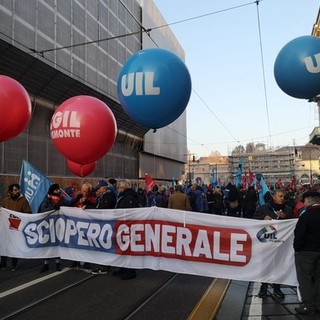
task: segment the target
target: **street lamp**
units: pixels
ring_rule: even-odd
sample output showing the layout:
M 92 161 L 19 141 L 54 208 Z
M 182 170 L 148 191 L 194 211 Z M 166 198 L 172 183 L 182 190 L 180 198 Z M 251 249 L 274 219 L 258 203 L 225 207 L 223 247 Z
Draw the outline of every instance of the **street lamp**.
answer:
M 187 176 L 189 184 L 192 184 L 193 176 L 192 177 L 191 166 L 191 155 L 192 157 L 192 162 L 196 162 L 195 158 L 196 154 L 197 153 L 187 153 L 189 154 L 184 154 L 184 156 L 188 156 L 188 176 Z

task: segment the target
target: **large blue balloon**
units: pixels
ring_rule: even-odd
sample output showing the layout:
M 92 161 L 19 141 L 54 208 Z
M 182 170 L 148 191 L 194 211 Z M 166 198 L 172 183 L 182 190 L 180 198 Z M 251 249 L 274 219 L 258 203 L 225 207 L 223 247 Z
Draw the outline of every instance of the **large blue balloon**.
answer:
M 137 123 L 147 128 L 157 129 L 165 126 L 171 123 L 181 115 L 187 106 L 191 92 L 191 78 L 186 66 L 179 56 L 165 49 L 153 48 L 139 51 L 129 58 L 121 70 L 118 77 L 117 90 L 119 99 L 122 106 L 131 119 Z
M 279 53 L 276 59 L 274 67 L 274 76 L 279 87 L 287 94 L 296 98 L 311 99 L 320 94 L 320 38 L 313 36 L 301 36 L 291 41 L 284 46 Z

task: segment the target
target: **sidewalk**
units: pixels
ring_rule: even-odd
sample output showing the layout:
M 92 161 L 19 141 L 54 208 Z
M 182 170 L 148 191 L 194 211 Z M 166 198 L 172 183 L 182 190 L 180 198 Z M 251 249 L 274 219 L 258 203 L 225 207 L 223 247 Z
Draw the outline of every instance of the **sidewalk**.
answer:
M 268 291 L 268 295 L 266 299 L 262 299 L 257 296 L 260 288 L 260 283 L 250 283 L 249 286 L 243 311 L 241 320 L 256 320 L 260 319 L 267 320 L 287 320 L 302 319 L 300 320 L 309 319 L 320 319 L 320 315 L 300 315 L 296 313 L 295 308 L 300 306 L 296 287 L 286 286 L 281 285 L 281 289 L 285 295 L 285 299 L 280 299 L 272 295 L 273 290 L 269 285 Z

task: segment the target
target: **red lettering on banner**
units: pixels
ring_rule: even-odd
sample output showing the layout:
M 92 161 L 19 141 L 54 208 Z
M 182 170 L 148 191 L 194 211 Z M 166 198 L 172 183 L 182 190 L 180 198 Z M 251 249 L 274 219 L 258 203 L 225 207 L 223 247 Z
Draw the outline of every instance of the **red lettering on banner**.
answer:
M 248 264 L 251 258 L 252 252 L 252 241 L 250 236 L 245 230 L 232 228 L 227 228 L 176 223 L 167 221 L 155 220 L 131 220 L 129 221 L 117 221 L 115 227 L 115 233 L 116 253 L 123 255 L 164 257 L 183 260 L 200 262 L 221 264 L 233 266 L 244 266 Z

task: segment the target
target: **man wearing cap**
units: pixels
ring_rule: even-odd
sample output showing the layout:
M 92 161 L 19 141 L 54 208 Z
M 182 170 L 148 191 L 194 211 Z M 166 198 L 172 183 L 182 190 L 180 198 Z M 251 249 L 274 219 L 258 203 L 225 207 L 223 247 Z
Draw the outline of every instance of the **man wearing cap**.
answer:
M 118 193 L 117 201 L 116 205 L 116 209 L 137 208 L 139 208 L 138 194 L 137 193 L 132 187 L 132 185 L 131 181 L 127 179 L 122 179 L 124 180 L 121 180 L 117 183 Z M 115 276 L 120 276 L 121 280 L 127 280 L 136 278 L 136 273 L 135 269 L 129 268 L 125 268 L 121 267 L 118 271 L 113 272 L 114 277 Z
M 98 184 L 95 188 L 96 196 L 96 208 L 99 209 L 114 209 L 116 205 L 117 197 L 117 196 L 112 185 L 104 180 L 100 180 Z
M 295 309 L 298 314 L 313 314 L 320 311 L 320 231 L 320 193 L 314 191 L 304 192 L 303 196 L 305 207 L 301 212 L 294 231 L 294 238 L 295 262 L 298 281 L 303 305 Z
M 94 208 L 101 209 L 114 209 L 116 205 L 117 197 L 114 191 L 113 190 L 113 186 L 109 183 L 103 180 L 100 180 L 97 186 L 94 188 L 96 193 L 96 207 Z M 98 265 L 97 268 L 92 271 L 92 274 L 98 275 L 101 274 L 105 274 L 111 270 L 112 269 L 108 266 Z

